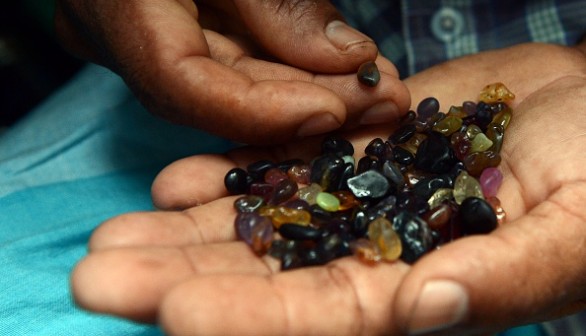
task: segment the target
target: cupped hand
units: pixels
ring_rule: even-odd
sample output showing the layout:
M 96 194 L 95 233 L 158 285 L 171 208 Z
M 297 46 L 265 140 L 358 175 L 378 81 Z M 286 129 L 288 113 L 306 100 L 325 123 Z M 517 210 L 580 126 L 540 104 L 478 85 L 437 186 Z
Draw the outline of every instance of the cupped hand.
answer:
M 399 262 L 368 266 L 351 257 L 339 259 L 324 266 L 279 272 L 277 263 L 271 258 L 257 258 L 244 243 L 235 241 L 233 196 L 228 196 L 222 184 L 224 173 L 236 165 L 242 166 L 259 158 L 282 159 L 294 157 L 311 158 L 318 139 L 271 149 L 240 149 L 225 156 L 196 156 L 176 162 L 161 173 L 153 186 L 155 205 L 168 211 L 127 214 L 108 221 L 95 232 L 90 243 L 90 254 L 77 266 L 72 278 L 73 292 L 78 303 L 87 309 L 142 321 L 159 322 L 168 334 L 297 334 L 394 334 L 398 335 L 434 331 L 448 335 L 492 332 L 511 326 L 555 317 L 586 307 L 586 249 L 586 209 L 581 202 L 586 196 L 586 157 L 583 152 L 586 142 L 586 69 L 584 55 L 572 49 L 543 45 L 527 45 L 456 60 L 421 73 L 406 81 L 416 99 L 432 95 L 445 104 L 442 108 L 473 98 L 485 84 L 501 80 L 517 95 L 513 117 L 503 147 L 501 168 L 505 177 L 498 195 L 508 215 L 506 223 L 489 234 L 462 238 L 428 254 L 412 266 Z M 348 134 L 358 152 L 374 137 L 386 137 L 391 131 L 391 125 Z M 530 55 L 548 56 L 549 67 L 532 65 Z
M 273 144 L 296 138 L 325 133 L 343 127 L 381 123 L 397 119 L 409 106 L 409 96 L 405 86 L 399 81 L 396 69 L 389 61 L 377 56 L 377 47 L 371 39 L 343 23 L 340 15 L 328 1 L 280 1 L 239 1 L 143 0 L 109 1 L 81 0 L 58 0 L 56 15 L 56 30 L 64 46 L 76 55 L 104 65 L 121 75 L 135 94 L 150 111 L 169 120 L 202 129 L 233 140 L 255 144 Z M 360 84 L 355 75 L 360 64 L 375 59 L 382 73 L 379 85 L 374 88 Z

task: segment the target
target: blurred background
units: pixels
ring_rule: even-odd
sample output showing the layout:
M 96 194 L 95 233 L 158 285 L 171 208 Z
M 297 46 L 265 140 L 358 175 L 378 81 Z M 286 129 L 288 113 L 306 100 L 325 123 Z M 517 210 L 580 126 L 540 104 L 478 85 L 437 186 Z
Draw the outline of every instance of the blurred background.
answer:
M 80 60 L 73 58 L 62 49 L 56 39 L 53 30 L 53 22 L 54 0 L 20 0 L 16 1 L 0 1 L 0 131 L 11 125 L 15 122 L 75 74 L 84 63 Z

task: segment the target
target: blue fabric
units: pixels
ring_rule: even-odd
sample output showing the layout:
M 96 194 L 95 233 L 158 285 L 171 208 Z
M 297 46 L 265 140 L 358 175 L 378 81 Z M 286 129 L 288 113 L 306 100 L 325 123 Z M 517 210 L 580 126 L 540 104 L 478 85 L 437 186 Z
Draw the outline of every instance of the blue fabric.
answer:
M 185 156 L 205 152 L 222 152 L 232 147 L 232 143 L 189 128 L 171 125 L 148 114 L 135 100 L 120 78 L 105 69 L 90 65 L 68 85 L 19 123 L 0 136 L 0 268 L 3 272 L 0 278 L 0 335 L 161 335 L 157 327 L 141 325 L 112 317 L 95 315 L 78 309 L 72 301 L 69 290 L 69 275 L 73 267 L 86 253 L 88 239 L 93 229 L 106 219 L 125 212 L 153 209 L 150 197 L 150 186 L 154 177 L 168 163 Z

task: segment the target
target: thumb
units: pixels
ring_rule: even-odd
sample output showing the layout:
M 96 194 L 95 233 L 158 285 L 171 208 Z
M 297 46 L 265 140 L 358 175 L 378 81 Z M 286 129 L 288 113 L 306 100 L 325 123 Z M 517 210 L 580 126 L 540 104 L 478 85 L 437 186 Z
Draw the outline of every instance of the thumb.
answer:
M 363 62 L 375 60 L 378 50 L 373 40 L 346 24 L 334 6 L 329 1 L 321 0 L 316 1 L 298 0 L 258 0 L 254 1 L 235 1 L 236 6 L 243 20 L 256 40 L 273 55 L 279 58 L 286 63 L 307 70 L 320 73 L 335 73 L 354 72 Z
M 429 333 L 445 335 L 497 332 L 512 326 L 546 320 L 576 311 L 585 307 L 586 251 L 583 247 L 586 236 L 586 213 L 578 195 L 585 193 L 577 187 L 566 186 L 561 188 L 547 201 L 532 209 L 530 213 L 504 225 L 489 235 L 467 237 L 446 245 L 417 262 L 402 283 L 394 302 L 395 321 L 406 333 L 419 335 Z

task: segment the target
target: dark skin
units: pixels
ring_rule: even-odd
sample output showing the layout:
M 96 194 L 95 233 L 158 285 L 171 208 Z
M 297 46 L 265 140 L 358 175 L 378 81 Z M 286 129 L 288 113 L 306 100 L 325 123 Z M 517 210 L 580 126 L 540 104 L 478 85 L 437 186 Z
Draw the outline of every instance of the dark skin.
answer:
M 378 49 L 371 39 L 343 24 L 340 15 L 328 1 L 266 0 L 243 1 L 137 0 L 122 1 L 82 0 L 57 0 L 56 28 L 63 45 L 78 56 L 108 67 L 121 76 L 148 110 L 169 120 L 199 128 L 230 139 L 251 144 L 273 144 L 344 128 L 384 123 L 395 119 L 409 107 L 409 95 L 394 66 L 387 62 L 380 62 L 383 80 L 375 89 L 358 84 L 354 77 L 360 64 L 377 59 Z
M 224 174 L 234 166 L 243 166 L 260 158 L 279 160 L 294 157 L 309 158 L 314 155 L 318 138 L 274 148 L 242 148 L 224 155 L 202 155 L 183 159 L 169 166 L 157 177 L 152 189 L 154 204 L 163 211 L 126 214 L 109 220 L 96 230 L 90 241 L 90 253 L 76 268 L 72 276 L 72 289 L 77 303 L 86 309 L 140 321 L 157 322 L 171 335 L 198 334 L 339 334 L 400 334 L 431 326 L 415 322 L 411 316 L 418 295 L 426 283 L 435 280 L 459 284 L 467 297 L 465 311 L 451 328 L 435 334 L 479 334 L 497 331 L 510 326 L 556 317 L 586 308 L 586 251 L 582 248 L 586 239 L 586 177 L 584 149 L 586 144 L 586 58 L 583 47 L 564 47 L 541 44 L 528 44 L 466 57 L 431 68 L 405 80 L 415 103 L 432 94 L 440 100 L 443 109 L 476 97 L 483 85 L 497 81 L 505 83 L 516 95 L 513 120 L 509 127 L 502 152 L 504 181 L 498 195 L 507 213 L 507 222 L 490 234 L 463 238 L 430 253 L 411 266 L 400 262 L 368 266 L 351 257 L 343 258 L 322 266 L 279 273 L 276 260 L 256 257 L 243 242 L 235 241 L 233 196 L 228 196 L 222 184 Z M 354 144 L 358 154 L 373 137 L 388 137 L 393 125 L 354 130 L 345 134 Z

